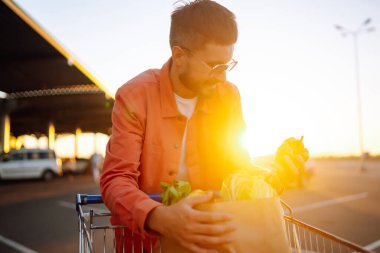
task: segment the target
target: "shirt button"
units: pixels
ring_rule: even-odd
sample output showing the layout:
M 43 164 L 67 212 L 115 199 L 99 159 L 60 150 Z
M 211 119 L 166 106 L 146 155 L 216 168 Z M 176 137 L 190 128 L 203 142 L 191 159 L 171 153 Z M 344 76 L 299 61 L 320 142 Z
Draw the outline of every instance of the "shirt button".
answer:
M 175 144 L 174 147 L 176 149 L 178 149 L 179 145 L 177 144 Z

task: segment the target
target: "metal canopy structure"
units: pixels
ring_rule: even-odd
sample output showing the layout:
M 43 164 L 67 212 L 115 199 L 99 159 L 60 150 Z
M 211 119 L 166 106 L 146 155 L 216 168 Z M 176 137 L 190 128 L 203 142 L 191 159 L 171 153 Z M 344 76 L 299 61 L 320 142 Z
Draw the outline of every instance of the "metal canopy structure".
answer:
M 56 133 L 73 133 L 78 128 L 86 132 L 98 132 L 110 134 L 111 120 L 111 112 L 113 104 L 112 97 L 96 78 L 89 73 L 74 57 L 50 36 L 35 22 L 12 1 L 4 0 L 0 2 L 0 116 L 8 115 L 10 119 L 10 130 L 15 137 L 25 134 L 46 134 L 48 130 L 48 125 L 54 123 Z

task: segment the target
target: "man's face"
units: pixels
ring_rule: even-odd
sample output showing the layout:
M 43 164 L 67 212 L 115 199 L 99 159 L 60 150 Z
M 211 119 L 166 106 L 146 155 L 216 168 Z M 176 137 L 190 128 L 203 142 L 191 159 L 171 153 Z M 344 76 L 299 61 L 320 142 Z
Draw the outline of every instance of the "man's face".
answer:
M 193 51 L 185 48 L 187 55 L 187 63 L 181 70 L 179 74 L 179 79 L 183 85 L 197 96 L 204 97 L 208 97 L 215 93 L 218 84 L 226 81 L 226 72 L 222 67 L 222 70 L 212 69 L 219 64 L 227 64 L 232 58 L 234 47 L 234 45 L 225 46 L 214 44 L 206 44 L 202 49 Z

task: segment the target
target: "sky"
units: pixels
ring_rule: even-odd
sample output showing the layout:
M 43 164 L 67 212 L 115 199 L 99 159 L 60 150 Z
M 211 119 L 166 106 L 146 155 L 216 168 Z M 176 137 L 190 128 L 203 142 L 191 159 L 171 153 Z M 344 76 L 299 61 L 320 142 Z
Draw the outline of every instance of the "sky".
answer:
M 240 90 L 244 115 L 247 126 L 247 130 L 243 141 L 253 156 L 272 154 L 283 140 L 292 136 L 297 137 L 304 136 L 304 143 L 313 155 L 356 155 L 360 153 L 359 142 L 357 88 L 355 73 L 354 45 L 352 36 L 343 37 L 333 26 L 338 24 L 348 29 L 355 30 L 369 17 L 372 21 L 368 27 L 374 26 L 377 30 L 370 33 L 363 33 L 358 36 L 363 137 L 365 151 L 380 155 L 380 1 L 374 0 L 224 0 L 219 2 L 235 13 L 239 29 L 239 38 L 235 48 L 234 57 L 239 63 L 227 76 Z M 161 0 L 142 0 L 138 1 L 120 0 L 103 1 L 99 0 L 73 0 L 57 1 L 35 0 L 17 0 L 16 3 L 20 6 L 51 35 L 67 49 L 113 93 L 125 82 L 145 70 L 151 68 L 160 68 L 170 56 L 169 38 L 170 14 L 175 9 L 175 1 Z

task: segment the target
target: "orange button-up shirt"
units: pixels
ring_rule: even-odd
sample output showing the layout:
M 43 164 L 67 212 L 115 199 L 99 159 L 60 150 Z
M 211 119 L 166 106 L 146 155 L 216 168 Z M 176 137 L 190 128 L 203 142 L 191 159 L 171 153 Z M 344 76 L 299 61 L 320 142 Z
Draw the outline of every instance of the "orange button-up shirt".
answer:
M 178 111 L 169 75 L 171 59 L 159 70 L 155 69 L 146 71 L 131 80 L 118 89 L 112 115 L 112 134 L 108 143 L 100 184 L 103 200 L 112 213 L 114 223 L 128 226 L 133 231 L 146 236 L 144 226 L 147 215 L 151 210 L 161 204 L 147 197 L 147 193 L 161 193 L 160 181 L 171 182 L 177 177 L 179 166 L 182 140 L 187 118 Z M 220 189 L 221 183 L 225 176 L 248 162 L 248 155 L 242 148 L 240 144 L 240 136 L 244 129 L 245 125 L 243 121 L 239 94 L 237 88 L 231 84 L 227 82 L 218 85 L 216 94 L 209 98 L 200 98 L 193 114 L 188 123 L 186 143 L 186 163 L 189 179 L 193 189 Z

